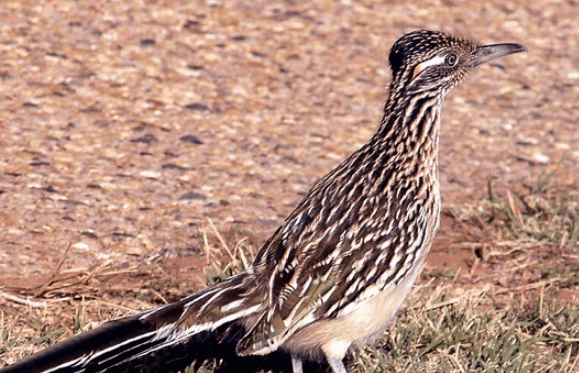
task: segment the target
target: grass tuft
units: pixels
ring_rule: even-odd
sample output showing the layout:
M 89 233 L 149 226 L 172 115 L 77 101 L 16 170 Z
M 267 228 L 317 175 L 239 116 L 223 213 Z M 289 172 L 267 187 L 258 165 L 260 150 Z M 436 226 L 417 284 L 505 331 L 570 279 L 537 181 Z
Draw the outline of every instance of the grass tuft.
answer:
M 516 239 L 530 238 L 539 241 L 544 241 L 563 245 L 568 244 L 576 246 L 579 242 L 579 194 L 575 191 L 554 191 L 546 187 L 546 183 L 540 180 L 533 186 L 528 186 L 526 193 L 517 193 L 513 191 L 507 190 L 504 197 L 495 196 L 489 181 L 488 190 L 488 199 L 482 203 L 476 215 L 480 215 L 487 223 L 507 233 Z

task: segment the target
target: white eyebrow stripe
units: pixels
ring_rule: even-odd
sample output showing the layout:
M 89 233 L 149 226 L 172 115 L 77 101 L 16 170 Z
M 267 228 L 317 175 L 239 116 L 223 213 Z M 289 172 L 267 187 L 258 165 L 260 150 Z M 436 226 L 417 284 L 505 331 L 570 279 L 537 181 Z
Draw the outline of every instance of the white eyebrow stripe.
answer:
M 442 55 L 438 55 L 430 59 L 419 64 L 417 67 L 419 67 L 421 71 L 425 69 L 430 66 L 437 65 L 444 63 L 446 57 Z

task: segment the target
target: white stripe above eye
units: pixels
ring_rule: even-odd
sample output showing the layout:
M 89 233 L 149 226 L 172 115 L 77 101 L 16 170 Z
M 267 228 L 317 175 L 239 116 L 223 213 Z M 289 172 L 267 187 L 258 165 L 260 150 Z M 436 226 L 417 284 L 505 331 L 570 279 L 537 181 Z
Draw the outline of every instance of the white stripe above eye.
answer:
M 431 66 L 443 64 L 445 61 L 445 56 L 441 55 L 438 55 L 417 65 L 414 70 L 412 76 L 412 78 L 416 77 L 420 72 Z
M 445 57 L 447 57 L 443 55 L 439 55 L 425 61 L 418 65 L 419 66 L 423 69 L 425 69 L 430 66 L 442 64 L 445 62 Z

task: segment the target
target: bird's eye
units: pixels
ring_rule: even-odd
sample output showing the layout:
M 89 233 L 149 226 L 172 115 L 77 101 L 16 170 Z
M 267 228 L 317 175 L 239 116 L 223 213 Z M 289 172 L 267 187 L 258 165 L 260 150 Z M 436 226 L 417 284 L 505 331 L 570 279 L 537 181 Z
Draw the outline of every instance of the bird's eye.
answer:
M 458 63 L 459 57 L 456 53 L 450 53 L 446 56 L 445 61 L 448 66 L 454 67 Z

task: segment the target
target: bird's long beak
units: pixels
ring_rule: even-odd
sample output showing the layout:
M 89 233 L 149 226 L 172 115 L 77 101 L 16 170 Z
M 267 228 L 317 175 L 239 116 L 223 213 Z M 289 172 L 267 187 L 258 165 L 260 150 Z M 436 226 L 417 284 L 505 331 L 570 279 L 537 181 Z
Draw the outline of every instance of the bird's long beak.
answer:
M 478 46 L 468 62 L 474 67 L 479 65 L 501 57 L 516 53 L 527 51 L 527 48 L 522 45 L 511 43 L 506 43 L 502 44 L 497 44 L 481 46 Z

